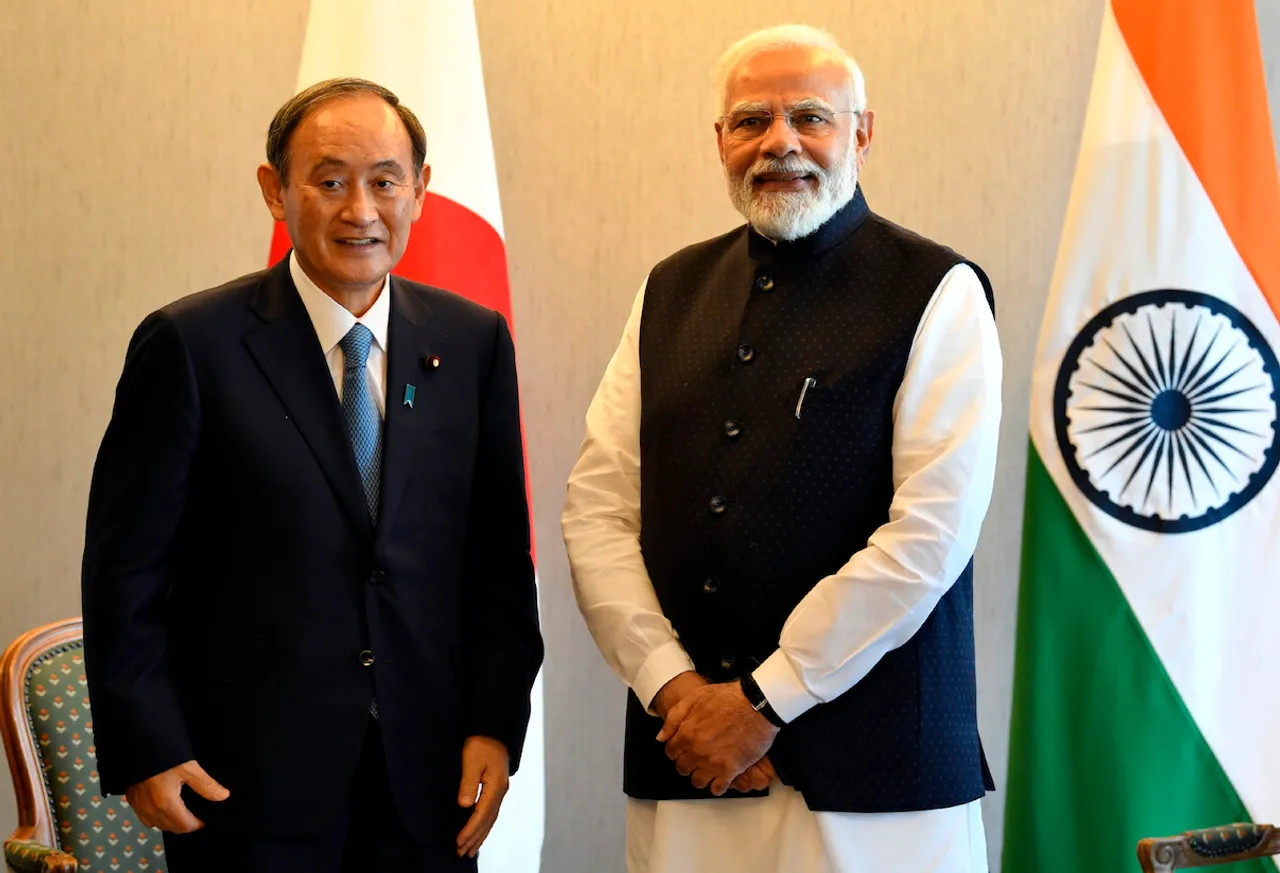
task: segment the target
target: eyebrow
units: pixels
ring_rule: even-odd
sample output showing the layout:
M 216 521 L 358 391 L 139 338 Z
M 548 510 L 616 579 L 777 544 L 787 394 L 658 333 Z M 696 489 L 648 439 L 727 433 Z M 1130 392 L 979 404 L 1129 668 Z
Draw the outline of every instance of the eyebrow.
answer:
M 816 97 L 807 97 L 796 102 L 789 107 L 791 111 L 810 109 L 819 109 L 830 112 L 837 111 L 826 101 Z
M 790 112 L 811 109 L 820 109 L 830 112 L 835 112 L 834 108 L 823 99 L 815 97 L 806 97 L 787 105 L 785 111 Z M 727 114 L 732 115 L 740 113 L 761 112 L 770 111 L 771 107 L 763 101 L 740 101 L 731 108 Z

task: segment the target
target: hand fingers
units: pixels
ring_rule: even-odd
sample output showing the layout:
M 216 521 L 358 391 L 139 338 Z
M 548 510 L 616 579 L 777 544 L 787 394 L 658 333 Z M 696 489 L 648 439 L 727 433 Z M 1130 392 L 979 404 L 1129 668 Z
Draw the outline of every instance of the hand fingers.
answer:
M 485 840 L 496 821 L 501 804 L 509 785 L 505 779 L 495 780 L 485 783 L 471 816 L 457 838 L 458 854 L 474 857 Z
M 731 787 L 735 790 L 743 793 L 752 791 L 759 790 L 758 782 L 761 778 L 757 767 L 753 766 L 733 780 Z
M 706 788 L 712 781 L 712 773 L 705 769 L 696 769 L 692 772 L 691 779 L 692 783 L 695 788 L 702 789 Z
M 204 823 L 194 815 L 190 811 L 179 797 L 175 796 L 158 810 L 156 826 L 165 831 L 177 834 L 191 833 L 204 827 Z
M 175 782 L 173 794 L 153 791 L 147 792 L 130 792 L 134 796 L 127 797 L 129 805 L 141 823 L 148 828 L 157 828 L 163 831 L 177 834 L 188 833 L 204 828 L 204 823 L 189 811 L 177 790 L 183 783 Z
M 731 786 L 734 790 L 742 792 L 759 791 L 766 789 L 777 777 L 776 772 L 769 758 L 765 756 L 741 774 L 733 781 Z
M 770 783 L 776 780 L 778 777 L 775 769 L 768 757 L 766 756 L 759 761 L 756 766 L 765 777 L 765 788 Z
M 690 776 L 695 770 L 697 763 L 693 756 L 686 752 L 680 755 L 676 760 L 676 768 L 678 773 L 682 776 Z
M 665 742 L 675 734 L 680 724 L 687 716 L 692 707 L 693 695 L 687 695 L 678 702 L 669 710 L 663 726 L 656 739 L 661 742 Z
M 484 765 L 482 759 L 476 756 L 464 754 L 462 758 L 462 773 L 459 790 L 458 799 L 459 805 L 465 808 L 469 808 L 476 804 L 484 771 Z
M 496 804 L 484 814 L 475 811 L 465 830 L 471 830 L 466 839 L 458 849 L 459 855 L 466 855 L 474 858 L 486 840 L 497 820 L 499 808 Z
M 714 796 L 723 796 L 735 780 L 733 776 L 726 774 L 715 778 L 710 784 L 711 791 Z
M 197 764 L 193 762 L 186 767 L 183 775 L 185 783 L 204 799 L 212 801 L 221 801 L 227 799 L 231 792 L 215 780 Z
M 666 742 L 666 755 L 673 760 L 679 757 L 682 753 L 690 751 L 696 741 L 693 736 L 694 731 L 690 722 L 684 722 L 673 727 Z
M 157 826 L 156 821 L 148 804 L 145 809 L 142 805 L 136 803 L 130 804 L 139 821 L 146 827 L 153 828 Z

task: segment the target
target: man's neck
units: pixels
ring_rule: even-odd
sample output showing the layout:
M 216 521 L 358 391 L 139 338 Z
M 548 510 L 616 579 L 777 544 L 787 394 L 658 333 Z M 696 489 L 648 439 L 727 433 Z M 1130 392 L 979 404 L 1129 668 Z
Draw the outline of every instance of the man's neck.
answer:
M 331 288 L 317 280 L 299 259 L 297 265 L 316 288 L 358 318 L 362 317 L 376 302 L 387 281 L 387 277 L 383 276 L 370 286 L 355 288 Z
M 358 290 L 334 291 L 316 283 L 318 288 L 357 318 L 363 316 L 376 302 L 385 283 L 385 276 L 378 283 L 371 288 Z

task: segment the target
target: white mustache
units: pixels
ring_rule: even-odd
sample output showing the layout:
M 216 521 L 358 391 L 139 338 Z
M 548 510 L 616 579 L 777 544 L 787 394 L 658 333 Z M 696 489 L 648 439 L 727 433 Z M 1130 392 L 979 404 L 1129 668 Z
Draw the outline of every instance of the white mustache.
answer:
M 824 170 L 814 163 L 798 156 L 789 156 L 781 159 L 761 159 L 754 164 L 748 174 L 748 181 L 753 182 L 762 175 L 768 173 L 786 173 L 809 174 L 816 176 L 820 181 L 826 181 L 826 174 Z

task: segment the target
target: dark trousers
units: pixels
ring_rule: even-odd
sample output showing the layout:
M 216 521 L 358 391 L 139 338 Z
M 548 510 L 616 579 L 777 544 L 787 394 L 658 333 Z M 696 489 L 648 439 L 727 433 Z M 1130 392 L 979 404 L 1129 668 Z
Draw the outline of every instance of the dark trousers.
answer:
M 388 780 L 386 758 L 378 723 L 371 719 L 350 791 L 346 821 L 321 836 L 305 839 L 292 839 L 231 833 L 212 825 L 194 833 L 183 835 L 165 834 L 164 841 L 169 873 L 371 873 L 385 871 L 417 873 L 475 873 L 476 859 L 459 858 L 449 848 L 429 847 L 415 841 L 405 830 L 394 807 Z

